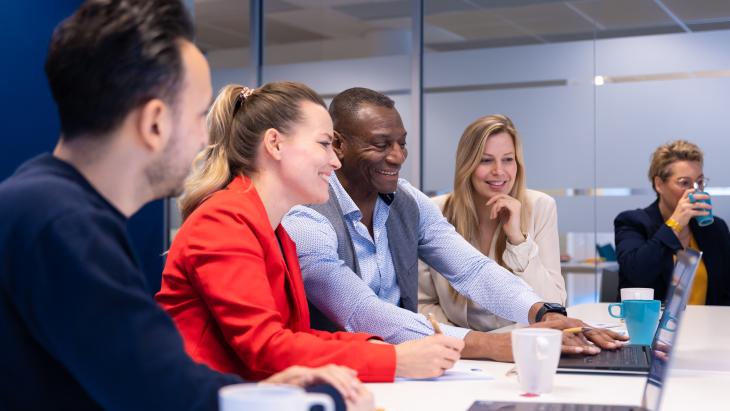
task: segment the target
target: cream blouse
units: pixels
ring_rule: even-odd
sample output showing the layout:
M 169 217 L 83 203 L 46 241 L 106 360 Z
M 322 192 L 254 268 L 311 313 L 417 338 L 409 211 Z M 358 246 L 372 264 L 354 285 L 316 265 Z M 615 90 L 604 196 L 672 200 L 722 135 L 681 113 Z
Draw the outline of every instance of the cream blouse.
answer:
M 531 206 L 531 213 L 526 241 L 516 246 L 508 242 L 502 257 L 507 268 L 532 287 L 535 292 L 547 302 L 565 303 L 567 296 L 564 280 L 561 274 L 559 255 L 559 241 L 556 204 L 553 198 L 539 191 L 527 190 L 527 200 Z M 419 260 L 419 312 L 423 314 L 431 313 L 441 322 L 481 331 L 487 331 L 512 324 L 512 322 L 501 318 L 477 305 L 466 297 L 458 293 L 443 276 L 434 269 Z M 442 211 L 449 194 L 432 198 Z M 495 232 L 488 257 L 494 259 L 497 232 Z

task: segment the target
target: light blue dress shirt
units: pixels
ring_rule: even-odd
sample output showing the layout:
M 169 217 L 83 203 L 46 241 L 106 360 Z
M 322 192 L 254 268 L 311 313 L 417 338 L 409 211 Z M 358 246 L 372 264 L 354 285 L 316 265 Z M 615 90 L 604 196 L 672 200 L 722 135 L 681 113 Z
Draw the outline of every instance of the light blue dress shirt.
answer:
M 333 174 L 330 181 L 345 218 L 345 224 L 352 238 L 362 278 L 345 265 L 337 253 L 337 236 L 329 220 L 309 207 L 299 206 L 292 209 L 281 223 L 295 242 L 308 298 L 325 315 L 348 331 L 369 333 L 381 336 L 389 343 L 398 343 L 434 334 L 431 325 L 423 315 L 398 307 L 400 293 L 390 252 L 385 224 L 389 213 L 389 205 L 378 197 L 373 218 L 373 238 L 361 221 L 362 213 Z M 459 235 L 431 200 L 403 179 L 399 179 L 398 190 L 412 195 L 418 206 L 420 216 L 418 232 L 419 237 L 418 252 L 419 258 L 443 274 L 459 292 L 501 317 L 520 323 L 527 323 L 529 308 L 541 300 L 526 283 L 482 254 Z M 443 324 L 444 334 L 463 339 L 470 330 Z

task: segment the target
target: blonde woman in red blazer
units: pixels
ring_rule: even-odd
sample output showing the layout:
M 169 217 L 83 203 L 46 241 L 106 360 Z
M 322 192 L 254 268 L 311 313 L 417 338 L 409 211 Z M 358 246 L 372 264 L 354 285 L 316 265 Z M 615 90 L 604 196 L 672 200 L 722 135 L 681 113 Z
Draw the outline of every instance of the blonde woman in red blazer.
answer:
M 300 203 L 322 203 L 328 199 L 328 178 L 340 165 L 332 147 L 332 122 L 320 97 L 306 86 L 298 83 L 269 83 L 256 91 L 238 86 L 226 86 L 217 98 L 208 117 L 212 144 L 199 157 L 180 202 L 184 222 L 171 247 L 163 273 L 162 288 L 155 298 L 173 318 L 183 336 L 188 353 L 195 359 L 217 370 L 236 373 L 249 380 L 261 380 L 292 365 L 315 366 L 336 364 L 352 368 L 363 381 L 393 381 L 395 375 L 409 377 L 431 377 L 439 375 L 459 358 L 463 341 L 441 335 L 408 342 L 395 346 L 383 343 L 377 336 L 361 333 L 327 332 L 310 329 L 308 308 L 295 245 L 279 222 L 290 208 Z

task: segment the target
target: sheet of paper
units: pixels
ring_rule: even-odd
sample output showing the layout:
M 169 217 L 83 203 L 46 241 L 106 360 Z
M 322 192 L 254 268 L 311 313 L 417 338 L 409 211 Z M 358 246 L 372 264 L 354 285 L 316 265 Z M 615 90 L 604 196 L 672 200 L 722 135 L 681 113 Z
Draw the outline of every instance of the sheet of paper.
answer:
M 495 378 L 480 367 L 457 363 L 452 369 L 446 370 L 442 376 L 433 378 L 421 379 L 396 377 L 396 382 L 415 381 L 452 381 L 475 380 L 490 380 Z

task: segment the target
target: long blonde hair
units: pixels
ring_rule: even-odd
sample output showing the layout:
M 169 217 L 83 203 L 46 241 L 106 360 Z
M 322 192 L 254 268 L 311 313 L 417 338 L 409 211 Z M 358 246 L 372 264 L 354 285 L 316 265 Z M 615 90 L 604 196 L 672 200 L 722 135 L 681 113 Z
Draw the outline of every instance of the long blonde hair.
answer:
M 178 200 L 178 205 L 184 220 L 201 204 L 215 192 L 227 186 L 236 176 L 241 174 L 249 176 L 254 173 L 258 148 L 265 130 L 273 128 L 284 134 L 289 133 L 292 125 L 301 120 L 301 102 L 308 101 L 326 107 L 321 97 L 313 90 L 304 84 L 293 82 L 272 82 L 254 90 L 233 84 L 224 86 L 215 100 L 207 117 L 210 145 L 195 158 L 190 176 L 186 179 L 184 192 Z
M 521 202 L 521 230 L 526 233 L 530 214 L 529 206 L 526 200 L 526 181 L 523 150 L 521 140 L 513 123 L 507 116 L 497 114 L 481 117 L 473 122 L 464 130 L 457 147 L 454 183 L 454 190 L 447 200 L 444 207 L 444 215 L 447 219 L 465 239 L 475 245 L 479 242 L 479 225 L 477 207 L 482 205 L 476 203 L 475 191 L 471 181 L 471 177 L 475 170 L 479 166 L 488 137 L 504 131 L 511 136 L 514 145 L 517 170 L 514 184 L 509 194 Z M 500 265 L 505 266 L 502 256 L 506 248 L 507 237 L 501 225 L 498 229 L 497 241 L 495 245 L 495 259 Z

